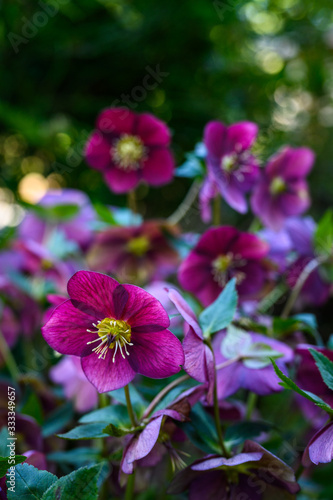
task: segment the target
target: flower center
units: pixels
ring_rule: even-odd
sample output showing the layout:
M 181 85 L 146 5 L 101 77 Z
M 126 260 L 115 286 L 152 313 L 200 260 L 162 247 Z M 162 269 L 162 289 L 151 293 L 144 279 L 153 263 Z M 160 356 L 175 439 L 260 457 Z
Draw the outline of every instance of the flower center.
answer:
M 124 134 L 115 142 L 110 152 L 113 160 L 118 168 L 127 171 L 131 171 L 139 169 L 142 161 L 146 155 L 146 149 L 142 141 L 139 137 L 132 135 Z
M 283 178 L 279 177 L 277 177 L 273 179 L 270 185 L 270 193 L 273 195 L 278 195 L 282 193 L 286 190 L 286 184 Z
M 99 335 L 95 340 L 87 342 L 88 345 L 96 342 L 100 343 L 91 351 L 98 354 L 98 359 L 105 359 L 107 353 L 109 348 L 114 350 L 112 361 L 115 362 L 115 358 L 118 348 L 122 356 L 125 360 L 125 356 L 123 350 L 123 348 L 127 356 L 130 354 L 127 349 L 127 345 L 132 347 L 131 338 L 131 328 L 129 324 L 122 320 L 118 320 L 111 318 L 106 318 L 93 325 L 96 329 L 95 331 L 87 330 L 90 333 L 96 333 Z
M 236 283 L 239 284 L 244 280 L 245 274 L 241 271 L 233 269 L 237 267 L 247 264 L 245 260 L 233 255 L 230 251 L 228 254 L 224 254 L 220 255 L 213 261 L 212 266 L 212 272 L 214 280 L 222 287 L 223 287 L 227 284 L 228 280 L 235 276 L 236 279 Z
M 238 155 L 234 153 L 231 154 L 227 155 L 226 155 L 222 158 L 221 163 L 221 169 L 227 172 L 231 172 L 237 168 L 238 166 Z
M 145 236 L 139 236 L 134 238 L 133 238 L 128 242 L 127 247 L 128 251 L 133 254 L 139 257 L 140 257 L 146 254 L 150 246 L 150 242 L 148 238 Z

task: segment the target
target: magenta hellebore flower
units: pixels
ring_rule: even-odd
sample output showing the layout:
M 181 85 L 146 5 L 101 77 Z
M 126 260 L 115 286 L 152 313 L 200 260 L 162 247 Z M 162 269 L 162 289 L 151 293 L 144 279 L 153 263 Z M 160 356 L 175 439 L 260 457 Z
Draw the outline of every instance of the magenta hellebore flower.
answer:
M 50 346 L 58 352 L 81 357 L 82 368 L 86 376 L 99 392 L 107 392 L 126 386 L 137 373 L 153 378 L 165 378 L 177 373 L 184 362 L 184 353 L 180 342 L 167 328 L 170 323 L 169 317 L 160 302 L 144 290 L 134 285 L 127 284 L 121 285 L 114 279 L 100 273 L 79 271 L 68 281 L 68 292 L 70 299 L 58 306 L 42 330 L 43 336 Z
M 256 124 L 249 122 L 242 122 L 236 123 L 228 127 L 221 122 L 217 121 L 212 121 L 207 124 L 204 131 L 204 142 L 207 149 L 207 155 L 206 159 L 209 173 L 206 184 L 204 186 L 204 195 L 202 195 L 202 200 L 206 197 L 214 197 L 216 189 L 220 192 L 223 198 L 230 206 L 239 212 L 244 213 L 247 211 L 247 203 L 245 197 L 245 193 L 249 191 L 253 186 L 257 179 L 259 174 L 259 167 L 258 162 L 254 156 L 249 151 L 255 140 L 258 132 L 258 128 Z
M 267 272 L 263 259 L 269 251 L 269 245 L 253 234 L 241 232 L 229 225 L 208 229 L 202 236 L 197 244 L 180 266 L 178 275 L 178 279 L 182 287 L 193 294 L 206 306 L 213 302 L 230 279 L 236 278 L 238 292 L 241 299 L 247 299 L 256 298 L 263 288 L 267 278 Z
M 175 237 L 178 234 L 176 228 L 161 221 L 148 221 L 138 226 L 122 227 L 113 227 L 106 230 L 97 235 L 95 242 L 90 251 L 87 257 L 88 263 L 91 269 L 95 271 L 109 272 L 115 275 L 121 281 L 133 281 L 142 284 L 146 283 L 151 279 L 162 279 L 176 270 L 179 259 L 178 253 L 170 244 L 167 238 L 167 235 Z
M 218 455 L 209 455 L 196 461 L 175 476 L 168 490 L 169 494 L 177 494 L 189 489 L 189 500 L 211 500 L 215 499 L 224 500 L 269 500 L 273 498 L 281 500 L 295 500 L 295 495 L 300 489 L 296 481 L 293 470 L 281 460 L 255 442 L 246 440 L 242 452 L 230 458 L 226 458 Z
M 261 177 L 258 183 L 255 187 L 251 200 L 252 211 L 259 217 L 265 226 L 277 231 L 282 228 L 286 219 L 292 216 L 299 215 L 306 211 L 310 204 L 310 200 L 307 183 L 305 178 L 312 168 L 315 158 L 314 153 L 309 149 L 304 147 L 300 148 L 292 148 L 287 146 L 271 157 L 266 167 L 262 172 Z
M 92 167 L 103 172 L 106 182 L 111 190 L 116 193 L 124 193 L 134 189 L 142 179 L 151 185 L 158 186 L 168 183 L 172 180 L 174 167 L 174 159 L 169 149 L 170 139 L 170 132 L 165 123 L 150 114 L 136 114 L 126 108 L 110 108 L 105 110 L 97 117 L 96 128 L 88 140 L 85 152 L 87 163 Z
M 283 390 L 280 384 L 280 380 L 276 374 L 270 360 L 272 358 L 276 358 L 276 363 L 282 371 L 286 371 L 286 363 L 291 362 L 294 357 L 293 350 L 284 343 L 260 334 L 247 332 L 233 327 L 226 333 L 220 333 L 215 336 L 213 340 L 213 345 L 217 370 L 217 390 L 219 399 L 226 398 L 237 392 L 241 388 L 246 389 L 263 396 Z M 219 365 L 224 367 L 219 369 Z

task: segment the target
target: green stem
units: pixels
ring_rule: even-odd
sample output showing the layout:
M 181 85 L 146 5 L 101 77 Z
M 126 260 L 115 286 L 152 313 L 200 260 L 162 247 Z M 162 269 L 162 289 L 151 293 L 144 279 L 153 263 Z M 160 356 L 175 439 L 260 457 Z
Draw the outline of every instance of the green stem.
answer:
M 161 391 L 154 398 L 146 409 L 143 415 L 143 418 L 147 418 L 162 399 L 167 394 L 175 387 L 184 382 L 190 378 L 189 375 L 184 375 L 175 380 L 170 383 Z
M 127 384 L 124 388 L 127 406 L 128 414 L 129 416 L 133 427 L 137 427 L 137 423 L 135 415 L 131 402 L 129 390 L 129 386 Z
M 9 347 L 5 338 L 0 329 L 0 351 L 5 362 L 9 372 L 13 380 L 17 380 L 20 376 L 20 372 L 18 368 L 14 358 L 11 353 L 11 351 Z
M 133 471 L 133 473 L 128 476 L 128 480 L 127 482 L 125 496 L 125 500 L 132 500 L 134 497 L 135 476 L 135 471 Z
M 247 405 L 246 416 L 246 420 L 250 420 L 251 417 L 254 409 L 255 409 L 258 398 L 257 394 L 250 392 L 248 396 Z
M 215 226 L 219 226 L 221 222 L 221 212 L 220 195 L 217 195 L 214 200 L 213 205 L 213 223 Z
M 194 202 L 197 196 L 201 186 L 201 183 L 197 181 L 194 181 L 184 199 L 175 212 L 168 217 L 167 222 L 171 224 L 177 224 L 183 219 L 190 209 Z
M 104 408 L 108 406 L 109 406 L 109 402 L 108 397 L 106 393 L 100 393 L 99 396 L 99 406 L 100 408 Z
M 296 480 L 298 480 L 302 474 L 304 470 L 304 466 L 301 464 L 300 464 L 296 472 L 295 471 L 295 476 Z

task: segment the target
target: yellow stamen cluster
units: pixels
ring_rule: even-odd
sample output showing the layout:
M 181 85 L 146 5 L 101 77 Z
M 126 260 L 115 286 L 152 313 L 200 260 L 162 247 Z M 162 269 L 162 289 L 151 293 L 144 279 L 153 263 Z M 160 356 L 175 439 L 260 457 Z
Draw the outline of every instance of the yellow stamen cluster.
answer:
M 228 155 L 227 155 L 226 155 L 222 158 L 221 165 L 222 170 L 226 171 L 227 172 L 231 172 L 238 167 L 238 155 L 234 153 Z
M 91 351 L 98 354 L 98 359 L 105 359 L 108 349 L 114 349 L 112 361 L 115 362 L 115 358 L 118 348 L 122 356 L 125 360 L 125 356 L 123 350 L 123 348 L 127 356 L 130 354 L 127 349 L 127 346 L 132 346 L 131 339 L 131 328 L 129 324 L 122 320 L 118 320 L 111 318 L 106 318 L 93 325 L 96 329 L 95 331 L 87 330 L 90 333 L 95 333 L 99 335 L 95 340 L 87 342 L 88 345 L 99 341 L 100 343 Z
M 112 159 L 115 163 L 117 167 L 123 170 L 128 171 L 139 170 L 137 169 L 141 168 L 142 162 L 146 156 L 146 149 L 141 139 L 137 136 L 126 134 L 124 134 L 116 141 L 110 151 Z
M 282 193 L 286 190 L 286 184 L 283 178 L 279 177 L 275 177 L 272 181 L 270 185 L 270 192 L 273 196 L 278 195 Z
M 150 245 L 150 241 L 149 240 L 146 236 L 142 235 L 131 239 L 128 243 L 127 246 L 128 251 L 133 254 L 139 257 L 140 257 L 146 254 L 149 249 Z

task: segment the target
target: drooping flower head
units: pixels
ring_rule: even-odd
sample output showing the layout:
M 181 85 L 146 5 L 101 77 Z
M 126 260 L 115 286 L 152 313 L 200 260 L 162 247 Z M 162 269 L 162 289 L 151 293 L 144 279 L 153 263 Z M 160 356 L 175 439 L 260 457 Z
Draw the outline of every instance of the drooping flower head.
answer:
M 168 491 L 171 494 L 177 494 L 189 489 L 189 500 L 215 499 L 226 500 L 232 499 L 237 500 L 268 500 L 272 498 L 290 500 L 295 499 L 295 495 L 299 490 L 293 470 L 280 459 L 266 450 L 255 442 L 246 440 L 242 452 L 230 458 L 226 458 L 218 455 L 209 455 L 196 461 L 175 476 Z
M 254 298 L 262 289 L 266 281 L 267 273 L 263 260 L 269 251 L 269 246 L 255 235 L 239 231 L 229 225 L 210 229 L 204 233 L 197 244 L 180 266 L 178 277 L 181 286 L 186 290 L 194 294 L 206 306 L 213 302 L 230 279 L 235 277 L 237 282 L 237 288 L 240 298 Z
M 68 292 L 70 299 L 58 306 L 42 330 L 43 336 L 52 348 L 63 354 L 68 354 L 81 357 L 82 368 L 89 381 L 102 393 L 123 387 L 129 383 L 137 373 L 153 378 L 164 378 L 177 373 L 184 361 L 183 349 L 180 342 L 167 328 L 170 322 L 168 315 L 158 300 L 139 287 L 127 284 L 121 285 L 115 280 L 105 275 L 93 272 L 79 271 L 68 281 Z
M 92 270 L 97 271 L 109 272 L 113 274 L 122 281 L 133 281 L 144 285 L 150 279 L 162 279 L 176 270 L 179 259 L 177 252 L 172 247 L 168 240 L 167 236 L 174 236 L 178 233 L 175 228 L 163 222 L 155 221 L 149 221 L 137 226 L 123 227 L 113 227 L 106 230 L 98 235 L 87 257 L 88 263 Z
M 256 124 L 249 122 L 242 122 L 236 123 L 228 127 L 221 122 L 217 121 L 212 121 L 207 124 L 204 133 L 204 142 L 207 149 L 207 155 L 206 159 L 209 173 L 204 189 L 205 194 L 201 197 L 203 202 L 205 198 L 214 197 L 216 188 L 220 193 L 223 198 L 232 208 L 242 213 L 247 212 L 247 205 L 245 197 L 245 193 L 251 189 L 256 181 L 259 174 L 259 167 L 258 162 L 254 156 L 249 152 L 255 140 L 258 132 L 258 128 Z
M 286 363 L 291 362 L 294 356 L 293 351 L 290 347 L 279 341 L 260 334 L 247 332 L 231 326 L 227 333 L 220 333 L 215 336 L 213 342 L 214 351 L 217 368 L 217 390 L 219 399 L 226 398 L 237 392 L 241 388 L 249 390 L 260 395 L 268 395 L 283 390 L 280 384 L 280 380 L 276 374 L 271 362 L 271 358 L 276 358 L 276 362 L 281 370 L 286 371 Z M 220 364 L 225 367 L 218 369 Z
M 279 152 L 270 159 L 266 167 L 262 172 L 261 178 L 255 188 L 251 200 L 252 211 L 259 217 L 265 226 L 277 231 L 283 228 L 285 220 L 289 217 L 299 215 L 306 211 L 310 204 L 310 200 L 307 183 L 305 179 L 312 167 L 315 159 L 314 154 L 310 149 L 304 147 L 300 148 L 293 148 L 286 146 Z
M 97 119 L 95 131 L 91 135 L 87 143 L 85 152 L 87 163 L 92 167 L 103 172 L 106 182 L 111 190 L 116 193 L 124 193 L 135 188 L 142 179 L 152 186 L 159 186 L 170 182 L 173 176 L 174 162 L 172 155 L 169 149 L 170 139 L 170 132 L 165 123 L 150 114 L 136 114 L 126 108 L 110 108 L 103 111 Z

